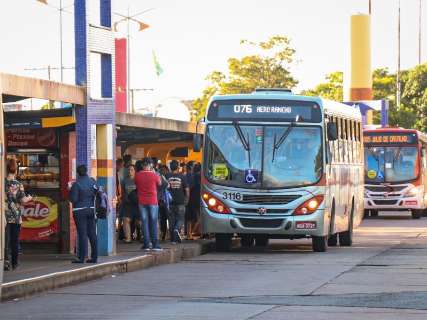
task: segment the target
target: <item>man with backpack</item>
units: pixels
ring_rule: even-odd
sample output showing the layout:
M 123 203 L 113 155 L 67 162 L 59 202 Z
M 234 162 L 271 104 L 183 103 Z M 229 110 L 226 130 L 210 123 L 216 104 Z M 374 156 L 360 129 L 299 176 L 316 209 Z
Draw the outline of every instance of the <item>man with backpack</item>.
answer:
M 73 206 L 73 215 L 77 230 L 78 236 L 78 259 L 71 262 L 76 263 L 84 263 L 87 253 L 87 244 L 89 238 L 91 249 L 91 258 L 86 261 L 88 263 L 97 263 L 98 254 L 97 249 L 96 220 L 96 211 L 104 208 L 95 208 L 95 201 L 99 188 L 95 180 L 87 175 L 87 169 L 85 165 L 79 165 L 77 168 L 77 180 L 73 184 L 69 193 L 69 199 Z M 105 204 L 100 205 L 105 207 Z
M 169 189 L 172 196 L 172 201 L 170 206 L 169 217 L 169 221 L 171 236 L 171 243 L 181 242 L 181 237 L 180 232 L 184 222 L 186 207 L 186 203 L 188 203 L 189 195 L 189 190 L 187 182 L 185 176 L 179 172 L 179 162 L 173 159 L 170 164 L 171 173 L 169 173 L 165 176 L 169 184 Z

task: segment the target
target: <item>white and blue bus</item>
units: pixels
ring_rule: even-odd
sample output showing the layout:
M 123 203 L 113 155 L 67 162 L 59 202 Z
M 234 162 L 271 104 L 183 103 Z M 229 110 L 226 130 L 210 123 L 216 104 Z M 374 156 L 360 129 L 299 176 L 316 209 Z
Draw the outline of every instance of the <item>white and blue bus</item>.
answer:
M 311 238 L 314 252 L 325 252 L 328 246 L 352 246 L 353 229 L 359 225 L 363 217 L 363 156 L 361 115 L 358 109 L 343 104 L 314 97 L 294 95 L 290 90 L 276 89 L 257 89 L 253 94 L 214 96 L 209 103 L 205 119 L 205 131 L 203 148 L 202 201 L 201 213 L 203 232 L 215 234 L 217 251 L 230 250 L 232 237 L 240 236 L 242 246 L 267 246 L 269 239 L 286 239 Z M 201 144 L 196 138 L 196 145 Z

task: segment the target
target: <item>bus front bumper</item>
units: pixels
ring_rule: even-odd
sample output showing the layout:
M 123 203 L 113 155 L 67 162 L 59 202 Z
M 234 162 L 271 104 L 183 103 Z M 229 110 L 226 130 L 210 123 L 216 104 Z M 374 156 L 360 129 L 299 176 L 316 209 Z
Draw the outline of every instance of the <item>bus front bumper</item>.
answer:
M 404 210 L 419 209 L 423 209 L 422 200 L 418 197 L 401 197 L 392 199 L 384 198 L 364 198 L 364 210 L 386 210 L 395 211 Z
M 304 216 L 256 216 L 215 213 L 202 206 L 202 225 L 204 233 L 247 234 L 264 234 L 286 236 L 292 237 L 293 236 L 299 237 L 308 236 L 324 236 L 328 234 L 329 224 L 330 218 L 325 213 L 324 209 L 320 209 L 312 214 Z

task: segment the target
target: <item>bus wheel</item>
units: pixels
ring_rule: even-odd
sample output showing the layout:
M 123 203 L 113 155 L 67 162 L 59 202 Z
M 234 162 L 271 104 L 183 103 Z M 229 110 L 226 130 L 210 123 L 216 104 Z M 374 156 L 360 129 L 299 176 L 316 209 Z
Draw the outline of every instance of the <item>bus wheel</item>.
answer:
M 327 241 L 327 236 L 322 236 L 318 237 L 316 236 L 312 236 L 312 248 L 314 252 L 323 252 L 327 251 L 327 245 L 328 239 Z
M 338 240 L 338 235 L 336 234 L 332 234 L 334 235 L 330 235 L 328 239 L 328 246 L 333 247 L 333 246 L 337 246 Z
M 420 219 L 421 217 L 421 212 L 422 214 L 421 210 L 419 210 L 413 209 L 412 211 L 411 209 L 411 214 L 413 219 Z
M 251 235 L 241 235 L 241 246 L 244 247 L 249 247 L 253 246 L 254 242 L 254 237 Z
M 216 251 L 219 252 L 225 252 L 230 251 L 231 247 L 232 234 L 215 234 Z
M 268 236 L 264 235 L 258 235 L 260 236 L 255 236 L 255 242 L 256 246 L 259 246 L 264 247 L 268 245 L 269 240 Z
M 351 213 L 349 219 L 349 223 L 348 230 L 344 232 L 340 232 L 339 235 L 339 241 L 341 246 L 352 246 L 353 234 L 353 219 L 354 211 L 354 207 L 352 204 L 352 208 Z

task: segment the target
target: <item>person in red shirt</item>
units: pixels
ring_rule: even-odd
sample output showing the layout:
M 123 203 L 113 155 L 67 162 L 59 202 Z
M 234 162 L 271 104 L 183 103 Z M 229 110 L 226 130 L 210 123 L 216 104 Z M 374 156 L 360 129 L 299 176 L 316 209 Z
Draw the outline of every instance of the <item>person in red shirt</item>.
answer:
M 135 182 L 138 196 L 139 210 L 141 215 L 142 227 L 144 238 L 143 250 L 150 250 L 150 242 L 153 250 L 157 251 L 161 250 L 158 237 L 158 229 L 157 225 L 158 221 L 158 205 L 157 190 L 161 183 L 160 175 L 157 175 L 153 168 L 153 163 L 151 159 L 147 157 L 142 160 L 143 169 L 136 173 L 135 178 Z

